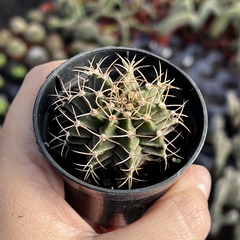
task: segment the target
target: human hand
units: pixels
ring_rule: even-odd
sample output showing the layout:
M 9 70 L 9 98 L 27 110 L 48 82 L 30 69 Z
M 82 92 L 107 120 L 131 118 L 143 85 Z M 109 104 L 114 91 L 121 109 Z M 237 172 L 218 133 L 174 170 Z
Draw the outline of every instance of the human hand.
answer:
M 174 239 L 188 239 L 201 240 L 206 238 L 210 228 L 210 218 L 208 208 L 207 199 L 209 195 L 211 182 L 209 173 L 206 169 L 200 166 L 192 165 L 179 179 L 171 188 L 171 189 L 152 205 L 148 211 L 138 220 L 132 224 L 124 228 L 100 235 L 96 233 L 68 204 L 64 198 L 64 190 L 63 181 L 38 150 L 34 134 L 32 123 L 32 114 L 34 102 L 39 89 L 49 73 L 61 63 L 61 61 L 46 64 L 36 67 L 28 74 L 7 115 L 0 137 L 0 190 L 1 194 L 0 203 L 0 238 L 8 240 L 17 239 L 26 240 L 33 239 L 37 240 L 40 239 L 112 239 L 132 239 L 136 240 L 151 239 L 169 240 Z

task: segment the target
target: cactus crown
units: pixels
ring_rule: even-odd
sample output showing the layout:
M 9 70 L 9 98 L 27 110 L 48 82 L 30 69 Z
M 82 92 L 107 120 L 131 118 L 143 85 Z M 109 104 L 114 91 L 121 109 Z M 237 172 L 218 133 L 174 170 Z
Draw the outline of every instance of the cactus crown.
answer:
M 117 182 L 111 185 L 112 188 L 133 188 L 133 182 L 146 182 L 147 174 L 140 174 L 144 168 L 151 168 L 151 163 L 159 167 L 159 174 L 168 168 L 169 161 L 178 165 L 183 159 L 181 149 L 175 142 L 180 138 L 183 138 L 183 131 L 189 131 L 184 123 L 185 116 L 184 109 L 186 102 L 169 103 L 169 99 L 178 99 L 172 92 L 181 90 L 171 84 L 175 80 L 168 80 L 167 71 L 162 73 L 160 61 L 158 70 L 153 66 L 141 66 L 141 62 L 145 59 L 136 60 L 136 55 L 131 61 L 117 54 L 117 60 L 112 62 L 108 68 L 103 69 L 102 64 L 107 58 L 101 59 L 98 63 L 94 63 L 94 59 L 86 67 L 78 67 L 73 70 L 77 80 L 66 85 L 59 77 L 60 92 L 56 87 L 53 104 L 54 116 L 51 124 L 56 123 L 58 130 L 54 130 L 50 127 L 50 134 L 49 147 L 51 151 L 55 151 L 65 159 L 72 159 L 74 168 L 80 172 L 80 177 L 84 181 L 102 186 L 108 185 L 101 180 L 108 174 Z M 151 68 L 155 77 L 149 81 L 143 73 L 144 68 Z

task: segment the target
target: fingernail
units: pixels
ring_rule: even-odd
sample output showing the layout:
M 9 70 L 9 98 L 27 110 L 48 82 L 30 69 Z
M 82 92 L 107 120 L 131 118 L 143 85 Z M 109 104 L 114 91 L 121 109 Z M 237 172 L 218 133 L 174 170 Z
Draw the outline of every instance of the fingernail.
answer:
M 211 192 L 209 192 L 204 184 L 197 184 L 197 185 L 202 192 L 206 198 L 207 200 L 209 197 L 209 193 Z
M 211 178 L 210 174 L 206 168 L 199 166 L 198 166 L 192 176 L 193 176 L 194 181 L 197 185 L 198 187 L 207 199 L 209 198 L 211 187 Z

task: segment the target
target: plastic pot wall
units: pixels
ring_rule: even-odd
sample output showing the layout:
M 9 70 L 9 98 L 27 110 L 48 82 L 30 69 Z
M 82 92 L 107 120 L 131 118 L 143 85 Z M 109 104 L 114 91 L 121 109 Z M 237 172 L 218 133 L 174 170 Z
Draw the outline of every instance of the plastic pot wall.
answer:
M 52 165 L 61 175 L 65 182 L 66 199 L 73 208 L 87 221 L 96 229 L 98 225 L 105 229 L 109 229 L 123 227 L 137 220 L 149 207 L 152 203 L 168 190 L 179 177 L 194 161 L 198 155 L 204 143 L 207 132 L 207 110 L 202 96 L 197 86 L 191 78 L 171 63 L 153 54 L 143 50 L 131 48 L 117 47 L 106 47 L 82 53 L 70 59 L 62 64 L 49 75 L 40 90 L 36 99 L 33 115 L 33 121 L 36 138 L 40 150 Z M 182 98 L 189 101 L 187 102 L 188 123 L 191 133 L 185 141 L 184 159 L 187 160 L 176 169 L 173 169 L 171 176 L 164 180 L 151 186 L 136 189 L 126 190 L 108 189 L 88 184 L 72 175 L 62 166 L 57 163 L 49 151 L 47 141 L 48 123 L 51 107 L 51 95 L 55 93 L 56 76 L 60 77 L 66 86 L 70 80 L 74 79 L 74 73 L 71 71 L 76 67 L 88 65 L 92 58 L 96 62 L 105 57 L 108 56 L 107 62 L 113 62 L 117 57 L 116 53 L 131 60 L 136 54 L 136 60 L 145 57 L 142 64 L 159 66 L 159 60 L 160 60 L 163 73 L 168 68 L 168 75 L 169 79 L 175 79 L 173 84 L 181 89 Z

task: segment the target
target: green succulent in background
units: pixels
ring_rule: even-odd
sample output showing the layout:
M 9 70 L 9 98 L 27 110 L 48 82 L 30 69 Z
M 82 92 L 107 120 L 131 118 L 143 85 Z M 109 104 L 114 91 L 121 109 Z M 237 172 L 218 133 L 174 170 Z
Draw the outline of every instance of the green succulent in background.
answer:
M 7 62 L 7 58 L 5 54 L 0 52 L 0 69 L 4 68 L 6 66 Z
M 240 100 L 238 95 L 233 91 L 227 91 L 227 115 L 220 114 L 215 116 L 212 123 L 214 127 L 213 130 L 213 143 L 215 159 L 214 160 L 213 178 L 215 183 L 212 196 L 212 202 L 210 210 L 212 221 L 212 225 L 210 233 L 210 236 L 217 240 L 222 233 L 222 230 L 226 227 L 230 227 L 233 234 L 232 239 L 237 240 L 240 236 L 239 228 L 240 220 L 240 207 L 239 203 L 240 199 L 240 192 L 239 188 L 240 180 Z
M 9 107 L 9 102 L 5 95 L 1 94 L 0 97 L 0 116 L 5 116 Z
M 90 62 L 88 66 L 74 69 L 77 80 L 66 86 L 59 79 L 60 92 L 57 86 L 52 105 L 54 109 L 54 116 L 51 125 L 58 125 L 57 130 L 50 127 L 50 133 L 49 148 L 67 159 L 73 154 L 78 157 L 74 160 L 75 168 L 84 174 L 84 181 L 101 184 L 101 180 L 98 175 L 99 171 L 114 171 L 118 188 L 122 188 L 127 183 L 128 189 L 132 188 L 133 181 L 147 181 L 138 174 L 140 170 L 154 163 L 158 163 L 163 172 L 168 166 L 168 162 L 180 163 L 182 159 L 181 149 L 174 145 L 176 141 L 183 138 L 182 132 L 188 130 L 184 123 L 185 118 L 184 109 L 186 102 L 169 104 L 169 98 L 175 99 L 172 90 L 181 91 L 171 83 L 175 80 L 169 80 L 166 72 L 161 72 L 161 64 L 159 73 L 154 66 L 141 66 L 142 59 L 135 61 L 136 57 L 131 61 L 120 56 L 105 70 L 100 67 L 107 58 L 100 60 L 96 65 Z M 142 72 L 147 67 L 151 67 L 155 73 L 154 79 L 147 79 Z
M 217 18 L 222 15 L 222 7 L 223 1 L 213 0 L 205 0 L 203 1 L 199 1 L 198 6 L 198 8 L 196 12 L 197 22 L 196 20 L 194 24 L 193 27 L 197 32 L 201 31 L 209 20 L 211 18 Z
M 39 45 L 35 45 L 35 46 L 30 47 L 26 55 L 25 62 L 29 65 L 27 66 L 33 67 L 42 64 L 46 62 L 50 59 L 48 51 L 44 47 Z
M 30 43 L 35 44 L 43 43 L 46 38 L 46 34 L 47 34 L 45 29 L 41 24 L 36 22 L 33 22 L 29 24 L 28 27 L 25 32 L 24 35 L 25 40 Z
M 236 58 L 235 60 L 238 65 L 240 64 L 240 26 L 239 22 L 240 10 L 240 2 L 233 0 L 185 0 L 183 1 L 173 0 L 171 9 L 165 19 L 161 21 L 154 26 L 155 31 L 156 31 L 163 35 L 167 35 L 172 33 L 179 28 L 188 26 L 193 32 L 203 34 L 210 38 L 214 40 L 218 40 L 224 38 L 224 33 L 228 41 L 232 38 L 236 39 L 234 40 L 234 47 L 236 44 Z M 230 29 L 234 30 L 230 33 L 235 36 L 229 36 L 227 31 Z M 228 46 L 222 46 L 225 47 L 230 47 Z M 226 41 L 226 39 L 222 39 Z
M 28 24 L 26 20 L 23 17 L 17 16 L 10 18 L 9 27 L 10 29 L 14 35 L 20 35 L 24 33 L 27 29 L 28 28 Z
M 214 0 L 185 0 L 183 1 L 173 0 L 172 6 L 168 15 L 163 21 L 157 24 L 156 28 L 160 33 L 167 34 L 171 33 L 180 27 L 189 26 L 193 31 L 197 32 L 201 32 L 206 25 L 210 18 L 217 19 L 217 21 L 221 18 L 225 18 L 225 12 L 229 5 L 233 4 L 233 0 L 220 1 Z M 214 27 L 212 29 L 215 33 L 221 29 L 214 29 Z M 214 33 L 210 33 L 212 37 L 217 37 Z M 225 26 L 220 26 L 223 27 Z
M 9 56 L 11 58 L 16 59 L 23 58 L 25 55 L 27 51 L 27 44 L 19 37 L 12 37 L 14 38 L 10 38 L 6 44 L 5 49 L 7 56 Z
M 94 41 L 99 38 L 100 33 L 99 29 L 95 21 L 90 19 L 85 19 L 78 23 L 75 29 L 73 35 L 74 33 L 74 39 L 82 39 L 86 41 Z
M 238 25 L 240 9 L 240 3 L 236 1 L 232 0 L 227 0 L 229 1 L 225 1 L 221 4 L 219 4 L 218 10 L 219 14 L 215 18 L 211 26 L 211 33 L 214 38 L 216 38 L 220 36 L 227 30 L 231 23 L 235 28 L 237 34 L 238 32 Z
M 0 48 L 5 48 L 6 44 L 8 43 L 12 36 L 12 32 L 8 29 L 1 29 L 0 32 Z
M 161 21 L 154 26 L 154 29 L 162 35 L 166 35 L 170 34 L 180 27 L 187 26 L 194 26 L 199 19 L 198 20 L 196 9 L 196 4 L 200 1 L 198 0 L 182 0 L 184 1 L 173 0 L 171 8 L 169 14 Z
M 61 35 L 57 33 L 49 33 L 46 37 L 45 44 L 46 48 L 50 53 L 54 53 L 56 51 L 64 49 L 65 45 L 64 46 L 64 42 Z
M 108 41 L 110 40 L 110 45 L 120 45 L 124 46 L 129 45 L 132 39 L 132 33 L 136 30 L 140 32 L 147 33 L 154 31 L 150 26 L 144 24 L 136 18 L 136 14 L 142 11 L 146 12 L 155 22 L 158 17 L 156 9 L 148 2 L 144 0 L 136 1 L 128 1 L 116 0 L 112 1 L 106 0 L 97 1 L 95 0 L 91 1 L 81 0 L 83 1 L 73 0 L 75 1 L 57 0 L 57 8 L 58 16 L 55 16 L 48 18 L 47 24 L 50 29 L 61 29 L 66 32 L 66 35 L 70 36 L 71 35 L 75 38 L 89 42 L 89 41 L 97 43 L 101 46 L 108 46 L 107 42 L 104 42 L 103 39 L 99 40 L 100 36 L 108 33 Z M 115 39 L 109 36 L 117 36 Z
M 231 25 L 233 27 L 236 41 L 237 42 L 236 57 L 236 62 L 240 67 L 240 22 L 239 24 L 240 18 L 240 2 L 239 2 L 232 0 L 227 0 L 221 7 L 221 13 L 218 18 L 215 19 L 211 27 L 211 33 L 214 38 L 218 38 L 223 34 L 227 32 Z
M 12 65 L 9 69 L 8 73 L 14 81 L 15 80 L 23 80 L 27 73 L 27 71 L 28 71 L 26 66 L 25 65 L 18 63 L 16 63 Z
M 27 17 L 26 17 L 28 21 L 33 22 L 37 22 L 39 23 L 44 22 L 44 18 L 45 18 L 43 11 L 40 11 L 42 10 L 37 8 L 35 9 L 30 9 L 27 13 Z
M 0 76 L 0 90 L 3 86 L 4 88 L 5 82 L 5 80 L 3 76 L 1 74 Z

